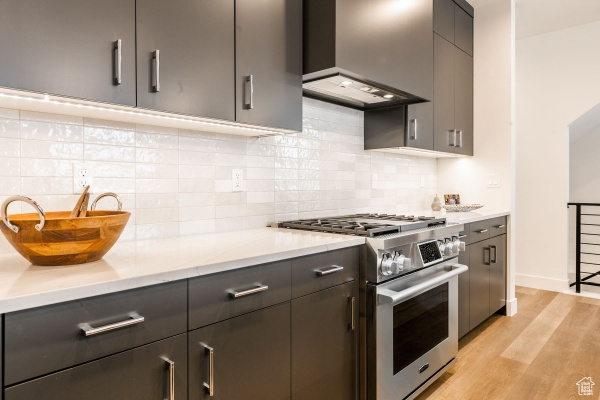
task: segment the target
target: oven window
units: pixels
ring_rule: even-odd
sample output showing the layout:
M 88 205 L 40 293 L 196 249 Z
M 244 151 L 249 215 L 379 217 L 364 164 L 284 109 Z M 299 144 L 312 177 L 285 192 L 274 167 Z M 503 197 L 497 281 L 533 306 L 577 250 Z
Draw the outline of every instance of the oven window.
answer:
M 394 375 L 435 347 L 441 342 L 448 337 L 448 316 L 449 310 L 448 305 L 449 299 L 448 289 L 449 285 L 446 283 L 394 306 L 393 342 L 394 352 Z

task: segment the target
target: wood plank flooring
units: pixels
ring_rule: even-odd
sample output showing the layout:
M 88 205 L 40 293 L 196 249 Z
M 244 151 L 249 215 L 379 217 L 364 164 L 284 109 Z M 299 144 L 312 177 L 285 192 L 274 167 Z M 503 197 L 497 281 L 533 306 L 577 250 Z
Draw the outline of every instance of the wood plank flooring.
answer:
M 517 287 L 518 313 L 512 317 L 494 315 L 459 341 L 458 361 L 443 375 L 415 400 L 500 399 L 520 400 L 581 399 L 592 400 L 600 398 L 600 299 L 595 299 L 522 287 Z M 578 394 L 577 381 L 589 376 L 595 384 L 592 395 L 582 396 Z

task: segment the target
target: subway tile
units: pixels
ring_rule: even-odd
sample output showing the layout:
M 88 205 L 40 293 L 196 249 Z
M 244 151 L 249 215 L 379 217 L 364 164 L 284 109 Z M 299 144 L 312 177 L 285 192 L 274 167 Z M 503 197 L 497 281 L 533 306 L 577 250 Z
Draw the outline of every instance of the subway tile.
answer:
M 200 134 L 192 136 L 183 136 L 183 135 L 179 137 L 179 149 L 181 150 L 199 152 L 204 152 L 206 153 L 215 152 L 216 146 L 214 137 L 201 135 Z
M 179 225 L 180 235 L 187 235 L 207 233 L 215 232 L 215 219 L 207 219 L 209 220 L 193 221 L 180 221 Z
M 206 165 L 215 166 L 215 153 L 205 153 L 194 151 L 185 151 L 179 150 L 179 165 Z
M 94 178 L 98 177 L 111 178 L 136 178 L 136 164 L 134 163 L 111 162 L 101 161 L 85 161 L 85 165 L 88 169 Z
M 138 178 L 165 179 L 179 179 L 179 166 L 170 164 L 145 164 L 135 163 L 135 177 Z
M 101 144 L 84 144 L 84 156 L 85 160 L 100 161 L 130 162 L 135 162 L 135 147 L 112 146 Z
M 183 207 L 179 209 L 179 221 L 195 221 L 211 219 L 215 219 L 215 206 L 202 206 L 200 207 Z
M 247 202 L 248 204 L 253 203 L 270 203 L 274 202 L 274 192 L 248 192 L 247 197 Z
M 21 154 L 21 148 L 20 150 L 21 142 L 19 139 L 13 138 L 0 138 L 0 157 L 19 157 Z
M 142 148 L 136 148 L 136 162 L 141 163 L 173 164 L 179 164 L 179 151 L 177 150 L 164 149 Z
M 54 123 L 31 121 L 22 121 L 20 129 L 22 139 L 54 141 L 63 142 L 75 142 L 73 143 L 83 142 L 83 128 L 79 125 L 74 125 Z
M 128 193 L 132 194 L 136 192 L 136 183 L 135 179 L 127 178 L 108 178 L 94 177 L 93 181 L 93 185 L 91 189 L 93 193 L 98 193 L 113 192 L 119 194 L 123 194 Z
M 84 123 L 85 127 L 97 128 L 109 130 L 124 131 L 133 131 L 136 129 L 136 125 L 133 123 L 118 121 L 107 120 L 90 118 L 84 118 Z
M 215 180 L 195 179 L 179 179 L 179 193 L 196 193 L 211 192 L 215 192 Z
M 0 177 L 19 177 L 21 174 L 21 160 L 18 158 L 14 158 L 0 157 Z
M 0 108 L 0 118 L 3 119 L 14 119 L 18 120 L 20 118 L 20 114 L 19 110 L 15 109 L 4 108 Z
M 228 231 L 233 231 L 246 228 L 246 217 L 233 217 L 231 218 L 221 218 L 215 220 L 215 231 L 219 232 Z
M 208 166 L 186 165 L 179 165 L 179 177 L 182 179 L 215 179 L 215 166 Z
M 21 182 L 19 177 L 2 177 L 0 180 L 0 196 L 9 196 L 22 194 L 26 193 L 21 191 Z
M 138 193 L 178 193 L 178 179 L 136 179 L 135 192 Z
M 157 148 L 175 150 L 179 149 L 179 137 L 171 134 L 162 134 L 150 132 L 141 132 L 137 131 L 135 137 L 135 142 L 137 147 L 148 148 Z
M 157 209 L 158 208 L 173 208 L 180 207 L 180 200 L 179 196 L 171 193 L 161 193 L 157 194 L 151 193 L 146 194 L 136 194 L 135 199 L 135 208 Z
M 52 159 L 30 158 L 20 158 L 21 170 L 21 175 L 25 177 L 45 176 L 50 177 L 73 177 L 73 161 L 68 160 Z
M 136 225 L 136 239 L 139 240 L 150 239 L 154 239 L 177 236 L 179 235 L 179 222 L 165 222 L 167 223 L 148 224 L 144 224 Z
M 157 126 L 140 124 L 136 124 L 135 129 L 136 133 L 148 133 L 153 134 L 166 135 L 179 136 L 179 130 L 176 128 Z
M 2 118 L 0 115 L 0 138 L 12 138 L 16 139 L 20 137 L 20 124 L 18 119 Z
M 63 194 L 65 195 L 73 193 L 73 178 L 57 177 L 23 177 L 21 180 L 21 190 L 25 195 L 44 194 L 50 195 L 57 194 Z
M 248 192 L 230 192 L 228 193 L 215 193 L 215 203 L 217 206 L 228 205 L 245 205 L 247 202 L 247 198 Z
M 215 206 L 215 217 L 218 219 L 237 217 L 241 217 L 241 218 L 245 217 L 246 213 L 246 204 L 242 205 L 219 205 Z
M 53 123 L 66 124 L 83 125 L 83 118 L 78 116 L 72 116 L 57 114 L 28 111 L 21 110 L 20 115 L 20 119 L 23 120 L 35 121 Z
M 163 208 L 159 210 L 153 209 L 136 209 L 136 224 L 148 224 L 165 223 L 177 221 L 179 220 L 179 208 Z

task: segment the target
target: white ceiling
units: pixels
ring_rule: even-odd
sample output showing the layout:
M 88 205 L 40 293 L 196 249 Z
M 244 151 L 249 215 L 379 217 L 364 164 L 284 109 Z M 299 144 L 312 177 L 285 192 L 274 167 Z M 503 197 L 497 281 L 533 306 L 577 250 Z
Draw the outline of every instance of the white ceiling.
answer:
M 515 0 L 516 6 L 516 39 L 520 39 L 598 21 L 600 21 L 600 0 Z M 467 0 L 475 8 L 480 7 L 488 3 L 495 1 L 510 1 L 508 0 Z

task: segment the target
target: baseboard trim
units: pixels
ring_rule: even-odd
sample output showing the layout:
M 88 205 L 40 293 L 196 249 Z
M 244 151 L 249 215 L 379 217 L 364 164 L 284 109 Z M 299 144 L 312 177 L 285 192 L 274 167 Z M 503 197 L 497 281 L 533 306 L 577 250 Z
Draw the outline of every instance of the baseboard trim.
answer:
M 517 298 L 512 298 L 514 299 L 507 300 L 506 303 L 506 315 L 509 316 L 515 316 L 513 315 L 517 314 Z
M 569 283 L 568 279 L 554 279 L 540 276 L 536 276 L 523 274 L 515 274 L 515 284 L 518 286 L 523 286 L 532 288 L 552 291 L 559 292 L 563 292 L 569 288 Z

